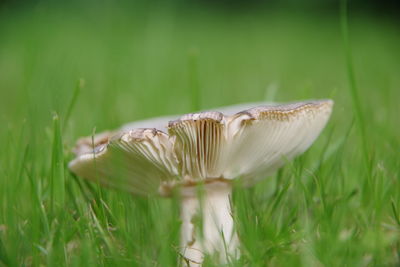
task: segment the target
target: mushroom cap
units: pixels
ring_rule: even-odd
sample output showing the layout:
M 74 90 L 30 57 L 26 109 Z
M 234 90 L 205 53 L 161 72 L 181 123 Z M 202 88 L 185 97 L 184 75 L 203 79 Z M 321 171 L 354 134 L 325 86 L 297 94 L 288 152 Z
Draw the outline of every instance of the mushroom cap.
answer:
M 297 102 L 286 104 L 253 104 L 253 108 L 248 108 L 251 104 L 239 105 L 217 109 L 220 111 L 208 111 L 186 114 L 177 119 L 173 116 L 163 117 L 128 124 L 116 131 L 103 133 L 78 140 L 75 150 L 77 157 L 69 163 L 70 170 L 83 178 L 99 182 L 104 185 L 127 191 L 139 195 L 149 195 L 158 194 L 168 196 L 174 187 L 195 184 L 199 182 L 207 183 L 217 180 L 229 181 L 236 178 L 243 179 L 244 184 L 251 185 L 261 178 L 271 175 L 286 162 L 303 153 L 316 139 L 326 124 L 332 111 L 333 100 L 317 100 Z

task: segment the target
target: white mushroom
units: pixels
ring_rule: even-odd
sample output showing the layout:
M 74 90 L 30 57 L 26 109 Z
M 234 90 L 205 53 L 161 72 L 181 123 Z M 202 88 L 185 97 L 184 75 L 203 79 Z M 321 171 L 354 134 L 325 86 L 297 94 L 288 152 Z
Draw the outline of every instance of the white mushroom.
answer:
M 170 196 L 174 188 L 178 189 L 181 195 L 181 215 L 182 223 L 181 236 L 182 254 L 191 266 L 200 266 L 205 254 L 218 254 L 221 263 L 227 262 L 227 257 L 238 257 L 238 238 L 235 231 L 230 202 L 233 179 L 241 179 L 245 185 L 252 185 L 259 179 L 272 174 L 289 160 L 303 153 L 316 139 L 326 124 L 330 116 L 333 104 L 331 100 L 307 101 L 285 104 L 263 105 L 258 103 L 249 108 L 250 104 L 217 109 L 231 115 L 226 115 L 217 111 L 208 111 L 183 115 L 177 119 L 173 117 L 163 117 L 129 124 L 114 132 L 109 132 L 79 140 L 75 150 L 77 157 L 68 164 L 71 171 L 84 178 L 99 182 L 105 185 L 130 192 L 137 195 L 153 195 Z M 203 221 L 202 234 L 193 221 L 193 217 L 200 214 Z M 198 196 L 198 184 L 201 184 L 203 196 Z

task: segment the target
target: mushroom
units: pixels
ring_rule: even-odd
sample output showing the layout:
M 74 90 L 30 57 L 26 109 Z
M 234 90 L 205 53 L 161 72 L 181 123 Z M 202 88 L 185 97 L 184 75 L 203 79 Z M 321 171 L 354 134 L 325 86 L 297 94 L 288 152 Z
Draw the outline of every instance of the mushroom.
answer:
M 242 105 L 218 109 L 225 112 L 209 111 L 187 114 L 180 117 L 164 117 L 132 123 L 124 126 L 119 130 L 81 139 L 77 143 L 75 150 L 77 157 L 69 163 L 70 170 L 81 177 L 118 189 L 127 191 L 137 195 L 154 195 L 169 197 L 175 189 L 180 194 L 181 204 L 181 247 L 184 260 L 189 266 L 201 266 L 205 254 L 216 254 L 221 263 L 226 263 L 230 257 L 237 258 L 239 254 L 238 247 L 239 240 L 235 230 L 230 201 L 234 179 L 241 179 L 243 185 L 250 186 L 259 180 L 272 174 L 285 163 L 306 151 L 318 136 L 326 124 L 332 111 L 333 101 L 329 100 L 295 102 L 287 104 L 253 104 Z M 202 220 L 202 230 L 194 223 L 194 218 L 199 215 Z

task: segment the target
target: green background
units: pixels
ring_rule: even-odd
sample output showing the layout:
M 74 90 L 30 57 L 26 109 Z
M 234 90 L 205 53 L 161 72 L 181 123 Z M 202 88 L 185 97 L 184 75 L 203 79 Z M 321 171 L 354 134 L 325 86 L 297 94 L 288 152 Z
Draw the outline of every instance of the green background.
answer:
M 338 3 L 332 1 L 323 9 L 314 1 L 305 1 L 300 4 L 261 4 L 255 1 L 247 5 L 239 1 L 216 4 L 212 2 L 162 2 L 87 1 L 70 3 L 31 1 L 21 6 L 10 0 L 0 7 L 0 203 L 0 266 L 176 266 L 179 261 L 179 206 L 174 199 L 133 198 L 126 193 L 101 188 L 71 175 L 66 166 L 73 157 L 72 148 L 78 137 L 117 127 L 124 123 L 154 116 L 188 113 L 197 110 L 244 102 L 274 101 L 281 102 L 307 99 L 330 98 L 335 101 L 334 111 L 328 126 L 310 150 L 273 176 L 250 189 L 236 188 L 234 195 L 234 214 L 240 238 L 242 258 L 231 266 L 392 266 L 400 264 L 400 192 L 399 175 L 400 123 L 400 48 L 399 20 L 385 12 L 375 13 L 358 5 L 351 6 L 349 20 L 349 45 L 356 85 L 349 82 L 349 61 L 346 57 Z M 212 260 L 206 260 L 205 266 L 216 266 Z

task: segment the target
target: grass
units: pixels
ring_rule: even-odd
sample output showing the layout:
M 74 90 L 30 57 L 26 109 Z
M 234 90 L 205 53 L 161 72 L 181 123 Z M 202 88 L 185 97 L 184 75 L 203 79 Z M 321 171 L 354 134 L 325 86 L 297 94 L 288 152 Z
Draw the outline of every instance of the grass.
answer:
M 103 3 L 97 6 L 66 9 L 42 5 L 32 10 L 2 10 L 0 18 L 0 121 L 3 126 L 0 135 L 0 266 L 67 266 L 176 266 L 179 243 L 179 207 L 176 200 L 133 198 L 128 194 L 102 188 L 70 174 L 65 166 L 73 156 L 71 149 L 79 136 L 114 128 L 125 122 L 153 116 L 190 112 L 199 107 L 206 108 L 249 101 L 287 101 L 312 98 L 333 98 L 336 104 L 333 116 L 328 126 L 312 148 L 305 154 L 253 188 L 247 189 L 236 188 L 234 195 L 234 214 L 241 242 L 242 258 L 231 266 L 395 266 L 400 264 L 400 199 L 399 168 L 400 130 L 398 115 L 400 53 L 397 48 L 400 38 L 394 22 L 365 15 L 350 16 L 347 49 L 352 47 L 353 66 L 348 67 L 342 40 L 339 15 L 309 15 L 259 10 L 235 14 L 203 8 L 185 9 L 168 6 L 134 8 Z M 348 71 L 357 83 L 358 96 L 354 95 L 355 86 L 348 83 Z M 364 134 L 359 129 L 361 116 L 364 121 Z M 217 266 L 208 260 L 205 266 Z

